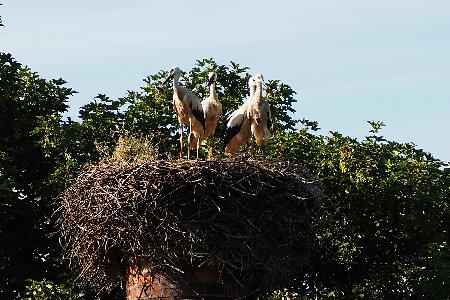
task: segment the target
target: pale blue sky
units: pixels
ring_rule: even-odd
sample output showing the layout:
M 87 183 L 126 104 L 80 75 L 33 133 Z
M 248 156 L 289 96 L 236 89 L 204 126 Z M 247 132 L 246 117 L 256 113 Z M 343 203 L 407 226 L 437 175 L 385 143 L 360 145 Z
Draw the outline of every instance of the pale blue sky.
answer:
M 450 0 L 389 0 L 367 1 L 358 0 L 290 1 L 119 1 L 1 0 L 0 14 L 6 27 L 0 30 L 0 51 L 11 52 L 18 61 L 29 66 L 46 78 L 64 78 L 79 94 L 71 98 L 69 115 L 76 116 L 80 106 L 87 103 L 100 92 L 114 98 L 124 96 L 127 90 L 137 90 L 146 76 L 176 64 L 186 71 L 193 65 L 196 59 L 212 57 L 219 63 L 226 64 L 231 60 L 250 67 L 250 73 L 263 73 L 266 79 L 279 79 L 293 87 L 299 94 L 295 117 L 318 120 L 323 133 L 334 129 L 348 135 L 361 138 L 368 134 L 369 127 L 365 120 L 383 120 L 387 125 L 383 132 L 387 138 L 402 141 L 412 141 L 438 158 L 450 161 L 450 21 Z

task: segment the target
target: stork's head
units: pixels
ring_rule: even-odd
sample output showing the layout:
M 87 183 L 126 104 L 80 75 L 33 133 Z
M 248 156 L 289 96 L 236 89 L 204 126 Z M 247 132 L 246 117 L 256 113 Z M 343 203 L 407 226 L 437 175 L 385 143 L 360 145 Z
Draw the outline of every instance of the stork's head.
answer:
M 177 67 L 176 66 L 172 67 L 169 71 L 169 73 L 164 82 L 165 83 L 171 79 L 175 77 L 179 77 L 181 74 L 181 70 Z
M 264 79 L 262 74 L 256 74 L 254 77 L 254 79 L 257 85 L 263 85 L 264 83 Z
M 213 71 L 209 73 L 208 76 L 209 80 L 208 82 L 208 86 L 209 86 L 216 82 L 217 78 L 217 73 L 214 71 Z
M 254 76 L 251 76 L 248 81 L 248 84 L 251 90 L 253 87 L 256 87 L 256 82 Z

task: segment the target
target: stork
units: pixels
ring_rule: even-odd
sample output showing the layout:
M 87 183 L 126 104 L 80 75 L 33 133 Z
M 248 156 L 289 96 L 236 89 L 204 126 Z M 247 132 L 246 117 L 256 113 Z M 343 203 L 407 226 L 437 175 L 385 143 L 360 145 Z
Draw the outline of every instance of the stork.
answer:
M 197 153 L 200 146 L 201 142 L 214 134 L 219 119 L 222 112 L 222 105 L 219 100 L 217 94 L 216 87 L 217 73 L 214 71 L 208 74 L 209 82 L 208 80 L 208 85 L 210 93 L 208 97 L 201 102 L 202 109 L 204 114 L 205 124 L 204 133 L 200 134 L 200 138 L 196 140 L 191 140 L 191 144 L 188 145 L 191 149 L 195 147 L 197 148 Z
M 199 140 L 201 135 L 204 134 L 205 124 L 205 120 L 200 98 L 199 99 L 195 94 L 185 87 L 179 85 L 178 81 L 181 75 L 181 70 L 177 67 L 172 67 L 164 83 L 168 82 L 171 79 L 173 79 L 173 106 L 178 118 L 180 129 L 180 158 L 183 158 L 183 126 L 185 125 L 189 127 L 188 141 L 188 145 L 191 144 L 191 137 Z M 188 159 L 190 159 L 190 150 L 188 146 Z M 197 159 L 198 157 L 198 150 L 197 152 Z
M 271 119 L 271 113 L 269 105 L 262 95 L 262 91 L 264 80 L 262 74 L 257 74 L 254 76 L 256 84 L 256 90 L 247 108 L 247 118 L 249 119 L 251 131 L 253 135 L 258 146 L 266 146 L 268 142 L 271 135 L 270 129 L 272 124 Z
M 256 83 L 254 77 L 250 77 L 248 82 L 249 86 L 250 94 L 246 102 L 245 102 L 236 110 L 228 117 L 228 119 L 224 142 L 225 154 L 230 155 L 234 155 L 238 151 L 239 147 L 247 143 L 251 135 L 249 119 L 247 117 L 247 109 L 250 102 L 254 95 L 256 88 Z

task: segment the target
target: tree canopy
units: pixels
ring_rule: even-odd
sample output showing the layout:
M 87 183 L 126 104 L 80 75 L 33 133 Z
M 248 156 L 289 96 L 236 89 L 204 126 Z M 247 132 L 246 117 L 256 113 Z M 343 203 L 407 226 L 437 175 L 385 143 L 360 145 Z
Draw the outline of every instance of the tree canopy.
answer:
M 287 290 L 274 293 L 273 298 L 287 296 L 306 299 L 324 298 L 335 299 L 385 299 L 419 298 L 442 299 L 448 296 L 450 281 L 449 220 L 450 172 L 449 165 L 411 143 L 402 143 L 386 140 L 381 134 L 384 123 L 371 121 L 367 138 L 361 141 L 334 131 L 326 135 L 317 135 L 318 123 L 310 120 L 295 120 L 292 115 L 296 95 L 290 86 L 279 80 L 267 80 L 266 98 L 272 107 L 274 134 L 267 148 L 263 150 L 264 156 L 302 163 L 317 178 L 327 197 L 322 203 L 323 213 L 314 225 L 318 247 L 310 261 L 308 270 L 299 270 L 297 279 Z M 63 79 L 47 80 L 12 58 L 11 54 L 0 53 L 0 245 L 0 267 L 3 279 L 0 283 L 0 295 L 9 298 L 71 299 L 108 298 L 114 294 L 95 296 L 90 290 L 79 287 L 74 281 L 79 271 L 68 268 L 68 262 L 63 260 L 54 216 L 58 196 L 86 164 L 95 164 L 113 153 L 119 139 L 124 136 L 146 139 L 160 158 L 178 157 L 178 123 L 172 108 L 170 87 L 161 85 L 166 71 L 161 71 L 147 77 L 139 91 L 127 91 L 124 97 L 114 100 L 101 93 L 80 109 L 79 121 L 64 118 L 68 101 L 75 91 L 68 87 Z M 222 66 L 212 59 L 201 59 L 182 75 L 182 83 L 202 98 L 207 94 L 207 73 L 214 69 L 218 74 L 218 94 L 223 106 L 223 114 L 212 141 L 220 158 L 226 117 L 247 98 L 248 68 L 233 62 Z M 202 158 L 208 156 L 203 149 Z

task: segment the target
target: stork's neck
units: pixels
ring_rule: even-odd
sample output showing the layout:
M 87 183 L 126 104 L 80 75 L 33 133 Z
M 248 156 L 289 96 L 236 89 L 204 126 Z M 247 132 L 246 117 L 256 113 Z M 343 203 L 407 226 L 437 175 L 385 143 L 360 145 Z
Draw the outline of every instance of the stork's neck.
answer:
M 260 84 L 257 84 L 256 89 L 254 93 L 254 99 L 256 100 L 254 100 L 258 105 L 261 104 L 262 100 L 262 83 L 258 83 Z
M 216 84 L 215 82 L 211 84 L 209 88 L 210 90 L 210 96 L 213 96 L 213 98 L 217 98 Z
M 173 89 L 174 91 L 178 90 L 179 86 L 179 82 L 178 84 L 179 78 L 180 76 L 179 75 L 175 75 L 173 79 Z
M 256 86 L 254 85 L 249 85 L 250 93 L 249 99 L 252 99 L 254 95 L 256 90 Z

